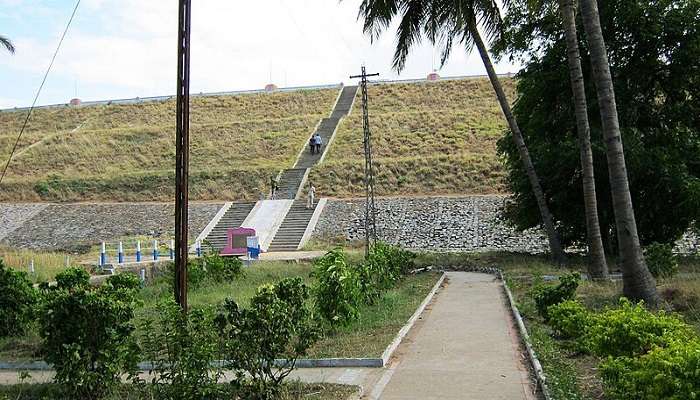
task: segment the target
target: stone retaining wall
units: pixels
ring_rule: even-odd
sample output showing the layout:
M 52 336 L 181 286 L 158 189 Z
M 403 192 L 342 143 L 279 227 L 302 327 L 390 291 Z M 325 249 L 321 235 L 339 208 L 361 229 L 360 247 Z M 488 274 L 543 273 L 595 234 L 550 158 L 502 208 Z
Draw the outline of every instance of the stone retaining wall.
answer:
M 549 250 L 545 234 L 539 230 L 530 230 L 523 232 L 518 232 L 499 218 L 499 211 L 505 200 L 505 196 L 466 196 L 461 197 L 403 198 L 383 198 L 376 201 L 378 211 L 377 218 L 379 236 L 385 241 L 413 249 L 459 251 L 499 251 L 541 253 Z M 329 199 L 317 224 L 312 238 L 324 240 L 340 237 L 351 240 L 364 240 L 364 199 L 349 200 Z M 700 248 L 700 240 L 692 234 L 687 234 L 677 244 L 677 251 L 683 253 L 697 253 Z
M 158 238 L 170 238 L 174 229 L 174 206 L 166 203 L 117 203 L 113 204 L 54 204 L 30 205 L 0 204 L 0 223 L 5 220 L 14 221 L 14 228 L 10 230 L 0 226 L 0 244 L 20 248 L 27 248 L 41 250 L 57 250 L 74 251 L 105 241 L 113 241 L 120 238 L 138 236 L 146 236 Z M 191 203 L 189 214 L 189 228 L 190 238 L 194 239 L 214 216 L 224 203 Z M 3 230 L 9 231 L 3 237 Z

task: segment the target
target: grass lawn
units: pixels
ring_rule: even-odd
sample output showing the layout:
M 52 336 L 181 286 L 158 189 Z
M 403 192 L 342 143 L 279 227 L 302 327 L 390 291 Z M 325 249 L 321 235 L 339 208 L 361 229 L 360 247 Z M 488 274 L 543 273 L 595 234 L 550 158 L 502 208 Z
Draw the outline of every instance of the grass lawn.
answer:
M 357 392 L 357 387 L 346 385 L 324 384 L 308 384 L 292 382 L 285 385 L 280 400 L 342 400 Z M 56 386 L 51 384 L 37 384 L 33 385 L 25 384 L 20 385 L 0 385 L 0 399 L 29 400 L 58 399 L 61 394 L 56 390 Z M 152 395 L 143 390 L 131 385 L 124 385 L 119 388 L 111 395 L 106 398 L 106 400 L 152 400 Z M 229 398 L 234 398 L 235 394 L 232 391 Z
M 361 318 L 347 326 L 329 333 L 311 349 L 309 357 L 379 357 L 400 329 L 412 315 L 439 278 L 439 273 L 427 273 L 405 277 L 394 289 L 386 292 L 374 305 L 361 307 Z M 288 277 L 300 277 L 309 285 L 313 284 L 311 274 L 313 266 L 309 263 L 261 262 L 245 269 L 244 277 L 234 282 L 228 283 L 205 282 L 199 287 L 190 289 L 188 300 L 191 307 L 213 306 L 221 303 L 230 296 L 245 307 L 260 285 L 277 282 Z M 35 326 L 28 334 L 21 338 L 0 339 L 0 361 L 26 361 L 41 358 L 38 352 L 40 340 Z M 141 290 L 140 295 L 143 305 L 136 313 L 135 322 L 137 326 L 156 311 L 156 304 L 172 296 L 172 290 L 169 282 L 161 279 Z M 359 253 L 351 253 L 350 258 L 357 258 Z
M 570 258 L 569 263 L 565 268 L 559 268 L 544 257 L 516 254 L 487 253 L 475 254 L 451 253 L 453 254 L 422 254 L 417 260 L 419 265 L 442 265 L 458 269 L 462 266 L 494 266 L 506 271 L 508 282 L 530 334 L 533 346 L 543 366 L 551 393 L 554 400 L 604 400 L 602 380 L 597 374 L 597 366 L 600 360 L 593 356 L 583 354 L 577 350 L 573 342 L 557 338 L 537 314 L 534 301 L 529 294 L 536 276 L 549 275 L 558 275 L 571 271 L 585 272 L 585 259 L 574 257 Z M 700 333 L 700 258 L 688 257 L 679 260 L 680 272 L 678 276 L 657 282 L 657 288 L 664 302 L 662 307 L 678 313 L 687 322 L 695 327 Z M 577 298 L 591 309 L 600 310 L 607 306 L 614 306 L 622 293 L 622 281 L 602 282 L 583 281 L 577 291 Z M 610 261 L 609 266 L 614 267 L 614 262 Z

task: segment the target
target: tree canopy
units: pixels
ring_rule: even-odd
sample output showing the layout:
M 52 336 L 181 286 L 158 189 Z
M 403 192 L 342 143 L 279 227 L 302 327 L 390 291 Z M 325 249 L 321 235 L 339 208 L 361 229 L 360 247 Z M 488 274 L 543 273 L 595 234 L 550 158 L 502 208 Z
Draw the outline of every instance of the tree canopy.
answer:
M 610 0 L 599 4 L 601 23 L 609 54 L 634 206 L 642 244 L 657 242 L 670 243 L 682 235 L 700 215 L 700 2 L 693 0 L 665 0 L 654 2 L 639 2 L 631 0 Z M 544 2 L 535 10 L 529 0 L 512 1 L 505 18 L 505 31 L 494 48 L 497 55 L 525 61 L 525 66 L 519 74 L 514 112 L 524 134 L 556 220 L 565 243 L 584 242 L 586 232 L 582 196 L 581 173 L 573 102 L 568 76 L 564 31 L 555 2 Z M 593 85 L 585 40 L 580 36 L 591 130 L 601 228 L 609 249 L 614 239 L 614 221 L 604 146 L 596 96 Z M 533 195 L 508 132 L 499 142 L 499 150 L 506 160 L 509 188 L 515 195 L 504 213 L 520 229 L 537 226 L 540 221 Z

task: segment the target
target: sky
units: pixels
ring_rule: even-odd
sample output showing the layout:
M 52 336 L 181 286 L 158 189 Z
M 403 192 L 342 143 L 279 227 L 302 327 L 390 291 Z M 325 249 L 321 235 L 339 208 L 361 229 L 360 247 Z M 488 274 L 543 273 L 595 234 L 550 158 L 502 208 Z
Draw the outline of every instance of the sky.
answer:
M 192 0 L 191 93 L 260 89 L 270 82 L 282 87 L 350 83 L 349 75 L 358 73 L 363 63 L 370 72 L 380 72 L 380 79 L 400 79 L 423 78 L 439 65 L 439 51 L 426 42 L 417 45 L 409 57 L 405 70 L 400 75 L 391 69 L 394 47 L 395 25 L 373 43 L 362 31 L 362 22 L 357 20 L 358 0 L 258 0 L 251 2 L 224 0 Z M 176 61 L 177 0 L 82 0 L 81 4 L 38 101 L 37 105 L 65 103 L 75 96 L 85 101 L 168 95 L 175 93 Z M 30 105 L 74 6 L 75 0 L 0 0 L 0 34 L 11 39 L 17 48 L 15 56 L 0 48 L 0 108 L 20 107 Z M 468 53 L 456 46 L 449 61 L 439 72 L 441 76 L 485 74 L 477 52 Z M 496 65 L 498 73 L 517 72 L 518 67 L 505 61 Z

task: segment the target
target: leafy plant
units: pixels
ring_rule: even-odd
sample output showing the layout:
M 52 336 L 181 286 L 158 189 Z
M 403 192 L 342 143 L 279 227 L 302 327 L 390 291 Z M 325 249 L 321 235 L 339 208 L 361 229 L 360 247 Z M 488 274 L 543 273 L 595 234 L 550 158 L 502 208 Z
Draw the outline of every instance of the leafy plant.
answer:
M 158 305 L 158 311 L 156 320 L 147 319 L 142 326 L 142 346 L 144 354 L 153 364 L 153 369 L 149 373 L 149 383 L 154 396 L 158 399 L 176 400 L 185 398 L 190 399 L 205 399 L 216 398 L 222 389 L 217 383 L 222 374 L 222 370 L 214 365 L 220 353 L 219 339 L 214 324 L 214 313 L 207 309 L 194 309 L 185 315 L 173 299 Z
M 104 286 L 95 289 L 85 284 L 81 274 L 73 270 L 66 274 L 58 287 L 46 292 L 46 297 L 40 320 L 42 343 L 41 348 L 47 362 L 53 365 L 56 372 L 54 380 L 62 386 L 68 398 L 79 399 L 100 399 L 117 383 L 124 372 L 134 373 L 138 356 L 137 347 L 131 336 L 134 327 L 131 321 L 137 304 L 136 291 L 124 285 L 124 278 L 110 277 Z
M 72 290 L 82 288 L 89 286 L 89 280 L 90 276 L 88 272 L 81 268 L 71 267 L 56 275 L 56 284 L 55 288 L 58 289 Z
M 661 311 L 655 314 L 646 309 L 642 303 L 634 304 L 623 297 L 620 301 L 620 307 L 616 309 L 609 309 L 597 315 L 584 340 L 591 352 L 599 356 L 610 356 L 617 357 L 624 356 L 631 357 L 645 354 L 657 347 L 666 347 L 674 340 L 685 340 L 695 337 L 692 328 L 678 318 Z
M 313 324 L 310 311 L 306 304 L 309 297 L 309 290 L 300 278 L 287 278 L 274 285 L 262 285 L 250 302 L 250 308 L 242 309 L 234 300 L 229 299 L 225 302 L 217 320 L 230 368 L 235 369 L 237 378 L 234 383 L 238 388 L 241 398 L 256 400 L 268 400 L 277 398 L 283 381 L 295 367 L 297 359 L 305 353 L 319 336 Z M 285 360 L 276 364 L 277 359 Z
M 365 303 L 372 303 L 380 297 L 382 292 L 395 286 L 401 276 L 414 267 L 414 254 L 398 247 L 382 242 L 378 242 L 373 246 L 364 262 L 356 266 L 358 273 L 360 288 Z
M 219 283 L 224 282 L 232 282 L 243 275 L 243 262 L 237 257 L 223 257 L 216 253 L 209 253 L 194 262 L 200 264 L 205 273 L 207 278 Z
M 358 318 L 359 314 L 358 308 L 363 298 L 357 269 L 348 264 L 343 249 L 334 249 L 316 261 L 313 274 L 316 279 L 313 290 L 315 295 L 317 309 L 322 316 L 333 325 L 345 325 Z
M 579 302 L 574 300 L 567 300 L 557 304 L 550 306 L 547 313 L 549 318 L 549 324 L 558 335 L 564 338 L 571 339 L 583 336 L 593 322 L 593 316 L 587 308 Z
M 5 266 L 3 260 L 0 258 L 0 337 L 14 336 L 19 335 L 25 332 L 27 326 L 33 318 L 34 314 L 34 308 L 38 299 L 38 295 L 26 273 L 14 270 Z
M 548 285 L 540 284 L 534 287 L 532 295 L 535 301 L 536 307 L 540 316 L 547 320 L 549 319 L 548 311 L 549 307 L 567 300 L 573 300 L 580 281 L 580 276 L 577 272 L 560 276 L 558 285 Z
M 646 400 L 676 400 L 697 399 L 700 392 L 700 341 L 696 339 L 692 341 L 672 341 L 667 348 L 657 347 L 641 357 L 627 357 L 609 358 L 600 364 L 600 372 L 605 384 L 606 398 L 613 400 L 625 400 L 629 399 Z
M 677 258 L 673 253 L 673 246 L 669 244 L 653 243 L 645 248 L 644 254 L 650 273 L 656 278 L 670 278 L 677 274 L 679 267 Z

